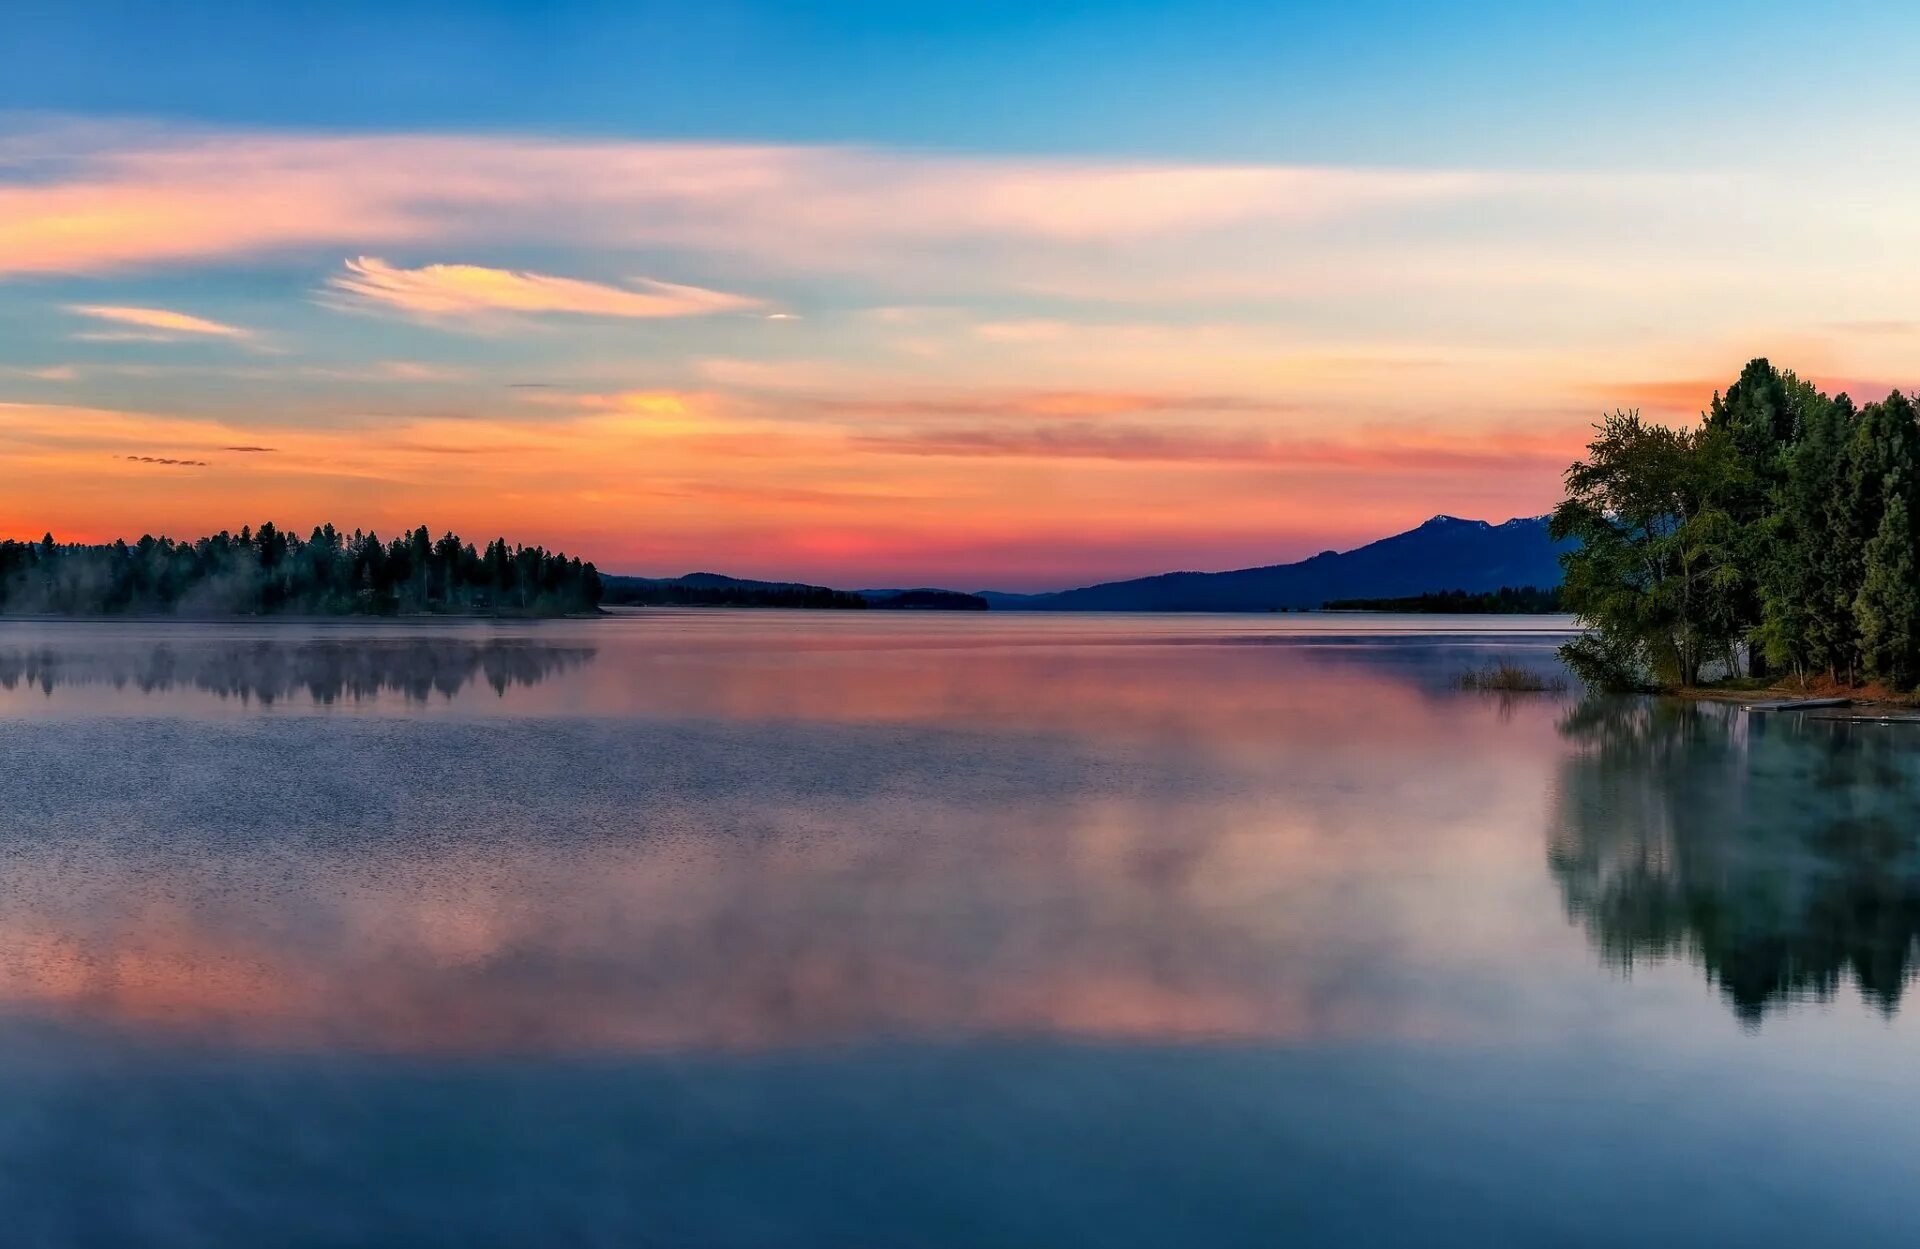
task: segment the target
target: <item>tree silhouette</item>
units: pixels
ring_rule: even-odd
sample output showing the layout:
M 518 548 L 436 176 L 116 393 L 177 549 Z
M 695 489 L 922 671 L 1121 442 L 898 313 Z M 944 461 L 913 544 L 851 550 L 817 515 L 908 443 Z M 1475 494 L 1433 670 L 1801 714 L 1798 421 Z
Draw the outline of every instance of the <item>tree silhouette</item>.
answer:
M 373 532 L 343 539 L 331 524 L 316 528 L 304 542 L 268 523 L 234 536 L 225 531 L 191 542 L 144 536 L 135 544 L 58 545 L 49 534 L 38 543 L 0 542 L 0 612 L 70 614 L 159 613 L 192 615 L 482 613 L 546 616 L 595 611 L 602 598 L 601 578 L 593 565 L 541 547 L 510 547 L 503 538 L 489 543 L 484 561 L 451 532 L 435 542 L 424 525 L 386 546 Z

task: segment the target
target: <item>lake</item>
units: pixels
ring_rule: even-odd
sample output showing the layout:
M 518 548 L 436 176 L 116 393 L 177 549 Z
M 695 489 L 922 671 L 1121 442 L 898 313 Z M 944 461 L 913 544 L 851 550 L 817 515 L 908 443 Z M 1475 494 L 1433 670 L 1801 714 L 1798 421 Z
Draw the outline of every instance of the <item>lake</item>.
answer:
M 1920 1225 L 1920 1041 L 1905 997 L 1920 914 L 1920 731 L 1649 700 L 1459 692 L 1454 675 L 1496 656 L 1551 671 L 1564 620 L 1337 616 L 1197 617 L 646 611 L 597 621 L 222 624 L 5 622 L 0 627 L 0 1198 L 9 1246 L 1054 1246 L 1911 1244 Z

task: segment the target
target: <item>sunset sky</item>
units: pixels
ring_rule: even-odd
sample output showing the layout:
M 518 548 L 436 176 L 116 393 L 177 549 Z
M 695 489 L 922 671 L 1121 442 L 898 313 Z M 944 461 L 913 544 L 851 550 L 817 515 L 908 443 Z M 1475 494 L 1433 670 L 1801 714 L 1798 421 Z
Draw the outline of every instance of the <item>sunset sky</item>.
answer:
M 1757 354 L 1864 397 L 1920 380 L 1920 23 L 1896 6 L 1451 5 L 731 3 L 678 5 L 32 5 L 8 13 L 0 91 L 0 535 L 90 540 L 257 525 L 448 529 L 564 548 L 613 571 L 666 575 L 701 569 L 838 584 L 1051 588 L 1156 571 L 1273 563 L 1360 543 L 1442 512 L 1497 521 L 1547 510 L 1593 419 L 1617 405 L 1680 420 Z

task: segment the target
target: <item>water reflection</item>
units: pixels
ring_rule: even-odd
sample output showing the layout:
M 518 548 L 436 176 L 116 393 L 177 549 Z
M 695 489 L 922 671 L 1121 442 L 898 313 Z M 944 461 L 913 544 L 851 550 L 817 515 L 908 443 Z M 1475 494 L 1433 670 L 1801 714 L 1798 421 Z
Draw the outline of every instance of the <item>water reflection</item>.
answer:
M 963 645 L 800 649 L 790 636 L 748 641 L 723 631 L 679 644 L 636 622 L 606 631 L 593 665 L 551 681 L 589 709 L 496 717 L 288 716 L 0 717 L 0 807 L 16 815 L 0 846 L 0 1014 L 277 1049 L 448 1051 L 757 1051 L 894 1038 L 1064 1037 L 1154 1042 L 1451 1035 L 1480 1028 L 1477 994 L 1430 969 L 1451 962 L 1472 984 L 1494 974 L 1472 939 L 1426 940 L 1473 892 L 1430 887 L 1491 835 L 1510 841 L 1484 886 L 1506 894 L 1510 875 L 1537 880 L 1538 783 L 1559 753 L 1550 700 L 1508 708 L 1448 689 L 1460 644 L 1230 644 L 997 646 L 982 626 Z M 360 639 L 376 656 L 411 653 L 414 643 Z M 502 651 L 460 644 L 458 672 Z
M 1775 1019 L 1749 1041 L 1685 962 L 1621 978 L 1598 965 L 1560 890 L 1593 898 L 1596 934 L 1616 875 L 1681 870 L 1702 897 L 1731 869 L 1679 841 L 1775 837 L 1793 889 L 1830 848 L 1761 821 L 1763 751 L 1841 782 L 1806 785 L 1841 831 L 1888 830 L 1888 801 L 1865 792 L 1873 760 L 1910 799 L 1913 764 L 1868 742 L 1746 742 L 1726 718 L 1656 726 L 1583 714 L 1559 734 L 1567 702 L 1461 694 L 1450 676 L 1500 654 L 1550 664 L 1554 638 L 1331 635 L 1266 621 L 787 618 L 743 613 L 482 627 L 461 624 L 129 629 L 0 625 L 0 650 L 228 647 L 253 636 L 375 650 L 425 637 L 465 655 L 501 635 L 593 649 L 594 657 L 497 699 L 475 681 L 444 712 L 389 697 L 311 709 L 298 689 L 270 713 L 182 685 L 166 696 L 106 683 L 0 695 L 0 1194 L 9 1245 L 569 1245 L 1268 1246 L 1280 1227 L 1297 1244 L 1906 1244 L 1920 1214 L 1903 1170 L 1920 1143 L 1911 1101 L 1914 1012 L 1889 1021 L 1849 1000 Z M 1554 885 L 1540 842 L 1549 820 L 1565 830 Z M 1706 827 L 1706 801 L 1737 809 L 1733 825 Z
M 0 690 L 37 689 L 48 695 L 62 686 L 100 686 L 152 695 L 183 688 L 241 701 L 269 704 L 302 695 L 317 704 L 374 699 L 387 693 L 420 703 L 437 695 L 449 700 L 477 682 L 502 695 L 510 688 L 534 685 L 588 662 L 597 653 L 591 645 L 562 645 L 525 638 L 466 639 L 441 636 L 410 637 L 254 638 L 74 645 L 18 645 L 0 648 Z
M 1888 1015 L 1896 1010 L 1913 972 L 1914 943 L 1920 936 L 1920 756 L 1907 727 L 1747 715 L 1735 708 L 1664 700 L 1586 702 L 1565 719 L 1560 731 L 1583 748 L 1563 766 L 1548 862 L 1569 907 L 1609 965 L 1628 970 L 1643 960 L 1686 957 L 1696 961 L 1743 1021 L 1755 1025 L 1776 1005 L 1803 999 L 1828 1000 L 1846 980 Z

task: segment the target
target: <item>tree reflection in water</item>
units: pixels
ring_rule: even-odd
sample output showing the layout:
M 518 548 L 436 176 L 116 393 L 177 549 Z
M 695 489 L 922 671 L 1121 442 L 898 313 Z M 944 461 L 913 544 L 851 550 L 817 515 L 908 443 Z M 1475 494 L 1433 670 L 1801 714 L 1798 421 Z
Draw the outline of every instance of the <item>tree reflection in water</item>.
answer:
M 1828 999 L 1849 976 L 1866 999 L 1891 1015 L 1909 981 L 1920 924 L 1920 728 L 1752 715 L 1733 707 L 1662 700 L 1594 700 L 1577 707 L 1560 726 L 1562 734 L 1584 747 L 1564 765 L 1548 859 L 1571 915 L 1582 923 L 1607 964 L 1627 971 L 1643 960 L 1685 955 L 1696 961 L 1746 1024 L 1755 1026 L 1772 1006 L 1804 999 Z
M 501 695 L 515 686 L 530 686 L 592 660 L 596 649 L 514 638 L 476 640 L 442 637 L 414 638 L 266 639 L 75 649 L 42 646 L 0 650 L 0 689 L 37 688 L 48 694 L 62 685 L 103 685 L 152 693 L 182 687 L 266 705 L 303 694 L 319 705 L 391 694 L 422 703 L 436 694 L 450 699 L 477 681 Z

